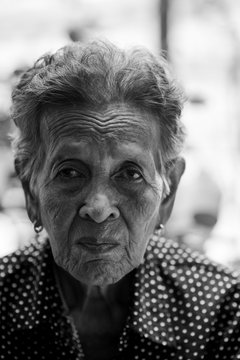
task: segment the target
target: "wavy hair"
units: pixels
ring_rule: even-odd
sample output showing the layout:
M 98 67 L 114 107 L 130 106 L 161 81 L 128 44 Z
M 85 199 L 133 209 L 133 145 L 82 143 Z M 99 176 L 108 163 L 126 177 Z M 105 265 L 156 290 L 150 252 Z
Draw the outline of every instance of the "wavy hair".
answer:
M 111 103 L 125 103 L 148 111 L 156 116 L 159 122 L 160 130 L 159 149 L 164 167 L 168 166 L 179 154 L 183 146 L 185 134 L 184 127 L 180 119 L 184 97 L 182 92 L 171 76 L 166 62 L 163 57 L 154 55 L 144 48 L 135 48 L 127 50 L 120 49 L 111 43 L 104 41 L 94 41 L 85 45 L 78 43 L 73 43 L 60 49 L 52 55 L 47 54 L 38 59 L 35 64 L 24 73 L 12 93 L 12 118 L 17 128 L 16 133 L 13 137 L 13 144 L 15 160 L 15 167 L 20 180 L 24 183 L 31 183 L 34 174 L 38 172 L 45 157 L 44 144 L 41 129 L 41 119 L 48 106 L 64 106 L 73 104 L 96 109 Z

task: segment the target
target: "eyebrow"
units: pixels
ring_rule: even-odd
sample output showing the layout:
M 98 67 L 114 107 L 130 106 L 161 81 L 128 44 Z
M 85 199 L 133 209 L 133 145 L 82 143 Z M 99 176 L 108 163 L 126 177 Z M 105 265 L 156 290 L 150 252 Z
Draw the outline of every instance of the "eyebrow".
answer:
M 153 156 L 147 157 L 146 156 L 143 150 L 137 151 L 135 149 L 127 150 L 125 151 L 121 157 L 117 157 L 118 163 L 130 162 L 134 162 L 138 164 L 152 173 L 153 169 L 155 166 L 155 162 Z M 60 145 L 60 147 L 56 149 L 56 153 L 50 161 L 50 167 L 57 163 L 61 163 L 63 161 L 77 161 L 81 162 L 87 166 L 91 164 L 87 160 L 77 153 L 76 154 L 76 149 L 74 145 L 64 144 L 65 145 Z M 116 157 L 112 156 L 111 155 L 112 159 L 116 159 Z M 154 161 L 149 161 L 151 159 Z

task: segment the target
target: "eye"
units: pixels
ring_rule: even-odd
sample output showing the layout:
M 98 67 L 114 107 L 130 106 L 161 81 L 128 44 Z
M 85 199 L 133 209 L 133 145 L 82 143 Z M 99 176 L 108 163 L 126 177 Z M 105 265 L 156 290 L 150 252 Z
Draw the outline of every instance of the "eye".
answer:
M 81 172 L 75 169 L 76 168 L 72 168 L 68 167 L 70 168 L 65 168 L 61 169 L 58 173 L 58 177 L 59 176 L 66 179 L 81 178 L 85 178 L 85 175 Z
M 142 173 L 137 169 L 132 167 L 128 167 L 120 171 L 116 176 L 117 178 L 128 181 L 135 182 L 141 182 L 143 179 Z

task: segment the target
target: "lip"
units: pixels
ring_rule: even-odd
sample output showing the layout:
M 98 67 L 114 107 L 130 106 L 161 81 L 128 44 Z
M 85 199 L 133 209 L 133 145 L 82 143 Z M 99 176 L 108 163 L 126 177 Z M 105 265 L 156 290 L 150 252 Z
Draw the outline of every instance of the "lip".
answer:
M 78 242 L 78 246 L 79 245 L 83 248 L 89 252 L 96 254 L 102 253 L 101 254 L 110 252 L 115 249 L 120 245 L 116 243 L 115 243 L 111 240 L 104 240 L 104 242 L 97 241 L 97 239 L 95 238 L 89 238 L 83 237 L 85 238 L 81 238 Z

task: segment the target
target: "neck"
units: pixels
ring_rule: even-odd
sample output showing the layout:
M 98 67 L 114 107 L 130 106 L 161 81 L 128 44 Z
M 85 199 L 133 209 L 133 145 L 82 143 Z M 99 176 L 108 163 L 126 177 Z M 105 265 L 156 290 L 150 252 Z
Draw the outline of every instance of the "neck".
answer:
M 76 309 L 81 312 L 85 310 L 91 301 L 100 302 L 104 302 L 108 306 L 116 305 L 125 306 L 129 304 L 130 297 L 130 293 L 132 286 L 133 276 L 133 272 L 127 275 L 115 284 L 108 285 L 104 286 L 90 285 L 82 283 L 73 277 L 67 272 L 63 269 L 55 264 L 55 271 L 62 294 L 63 297 L 69 311 L 76 310 Z

